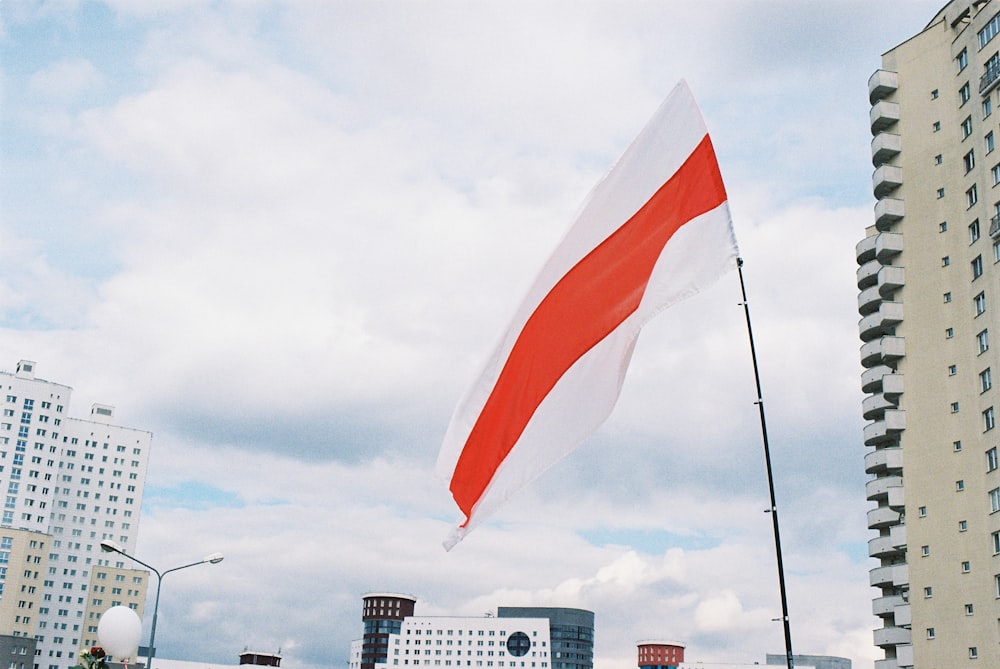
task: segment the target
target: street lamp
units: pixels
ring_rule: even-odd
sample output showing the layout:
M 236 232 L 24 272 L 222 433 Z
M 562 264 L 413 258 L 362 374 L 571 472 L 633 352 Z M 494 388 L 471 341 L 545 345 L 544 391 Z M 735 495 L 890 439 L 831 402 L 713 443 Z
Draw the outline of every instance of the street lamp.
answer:
M 157 586 L 151 628 L 149 646 L 147 650 L 147 658 L 146 669 L 151 669 L 155 637 L 159 599 L 162 580 L 165 575 L 172 572 L 206 563 L 215 564 L 221 562 L 224 558 L 223 554 L 217 552 L 209 555 L 198 561 L 165 570 L 161 572 L 147 563 L 127 553 L 121 546 L 110 540 L 104 540 L 100 542 L 101 551 L 118 553 L 151 570 L 157 576 Z

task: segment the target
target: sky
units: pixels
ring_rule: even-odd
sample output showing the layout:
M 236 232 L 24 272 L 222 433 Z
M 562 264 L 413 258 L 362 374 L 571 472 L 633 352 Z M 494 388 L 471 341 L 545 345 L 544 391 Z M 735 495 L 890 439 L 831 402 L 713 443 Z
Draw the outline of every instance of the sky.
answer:
M 634 668 L 637 641 L 656 637 L 683 641 L 689 662 L 754 662 L 785 649 L 753 371 L 737 273 L 656 318 L 641 334 L 618 407 L 595 434 L 447 553 L 441 545 L 461 515 L 432 469 L 451 414 L 547 256 L 571 223 L 581 204 L 679 80 L 686 79 L 699 102 L 718 153 L 742 256 L 767 418 L 795 652 L 843 656 L 866 668 L 875 658 L 867 550 L 854 248 L 873 220 L 867 82 L 884 52 L 924 28 L 942 0 L 746 1 L 293 1 L 115 0 L 108 2 L 3 0 L 0 4 L 0 370 L 32 359 L 38 377 L 74 387 L 70 416 L 86 417 L 93 402 L 114 405 L 117 423 L 154 432 L 136 555 L 162 570 L 220 551 L 225 561 L 170 574 L 163 584 L 156 639 L 159 656 L 234 665 L 243 649 L 282 653 L 288 669 L 346 666 L 351 640 L 361 636 L 361 594 L 386 590 L 416 596 L 418 615 L 485 615 L 500 606 L 567 606 L 595 611 L 597 669 Z

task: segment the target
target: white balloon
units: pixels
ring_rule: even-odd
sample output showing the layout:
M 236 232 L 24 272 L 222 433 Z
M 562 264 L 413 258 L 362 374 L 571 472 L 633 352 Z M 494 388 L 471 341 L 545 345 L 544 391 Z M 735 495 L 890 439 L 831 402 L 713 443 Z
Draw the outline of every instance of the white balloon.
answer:
M 135 611 L 126 606 L 114 606 L 104 612 L 99 621 L 98 628 L 98 637 L 105 652 L 116 660 L 130 657 L 137 650 L 141 636 L 141 622 Z

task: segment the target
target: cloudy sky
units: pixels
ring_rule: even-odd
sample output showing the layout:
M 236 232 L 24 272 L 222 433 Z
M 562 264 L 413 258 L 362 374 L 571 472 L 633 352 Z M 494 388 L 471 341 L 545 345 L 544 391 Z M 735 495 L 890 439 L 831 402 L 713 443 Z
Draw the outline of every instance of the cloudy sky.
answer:
M 617 411 L 595 435 L 447 554 L 441 545 L 460 514 L 431 470 L 452 411 L 537 271 L 587 195 L 680 78 L 686 78 L 701 105 L 720 158 L 745 267 L 775 471 L 795 651 L 851 657 L 863 668 L 874 658 L 863 483 L 854 247 L 872 218 L 867 82 L 882 53 L 924 27 L 943 0 L 605 2 L 303 1 L 120 0 L 109 2 L 3 0 L 0 20 L 0 369 L 34 359 L 39 377 L 74 387 L 72 415 L 86 417 L 93 402 L 115 405 L 118 423 L 155 432 L 137 554 L 163 569 L 221 550 L 226 561 L 169 576 L 161 602 L 156 644 L 162 657 L 232 664 L 244 648 L 283 653 L 288 669 L 346 666 L 350 640 L 361 635 L 360 595 L 376 590 L 413 594 L 420 614 L 483 615 L 501 605 L 573 606 L 597 612 L 596 663 L 600 669 L 633 668 L 636 640 L 663 637 L 686 642 L 688 661 L 751 662 L 784 650 L 773 545 L 751 363 L 736 274 L 658 318 L 642 334 Z

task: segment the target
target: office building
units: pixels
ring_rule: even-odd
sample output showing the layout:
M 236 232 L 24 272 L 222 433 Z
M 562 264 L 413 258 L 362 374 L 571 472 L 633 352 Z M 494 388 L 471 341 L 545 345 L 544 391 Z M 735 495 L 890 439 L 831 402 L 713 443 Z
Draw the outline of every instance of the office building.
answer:
M 127 568 L 121 556 L 101 553 L 100 542 L 109 538 L 129 550 L 135 544 L 151 438 L 150 432 L 114 425 L 114 407 L 94 404 L 88 419 L 68 417 L 72 388 L 35 377 L 35 362 L 21 360 L 13 373 L 0 371 L 0 487 L 5 493 L 0 526 L 0 634 L 16 638 L 31 637 L 36 641 L 32 669 L 66 669 L 76 664 L 78 651 L 93 644 L 98 616 L 113 605 L 129 605 L 141 615 L 149 573 Z
M 1000 472 L 998 468 L 1000 389 L 993 387 L 993 367 L 1000 373 L 1000 153 L 995 149 L 1000 130 L 1000 2 L 955 0 L 946 4 L 921 32 L 883 54 L 881 67 L 869 79 L 874 194 L 876 199 L 874 223 L 857 247 L 863 402 L 866 483 L 869 528 L 877 534 L 869 541 L 869 554 L 880 562 L 869 574 L 874 589 L 873 611 L 880 621 L 873 642 L 884 652 L 875 669 L 916 668 L 1000 667 Z
M 371 593 L 363 596 L 364 637 L 351 644 L 350 669 L 386 669 L 390 667 L 473 667 L 483 669 L 593 669 L 593 612 L 578 609 L 539 607 L 500 607 L 497 614 L 480 617 L 422 616 L 414 615 L 416 598 L 392 593 Z

